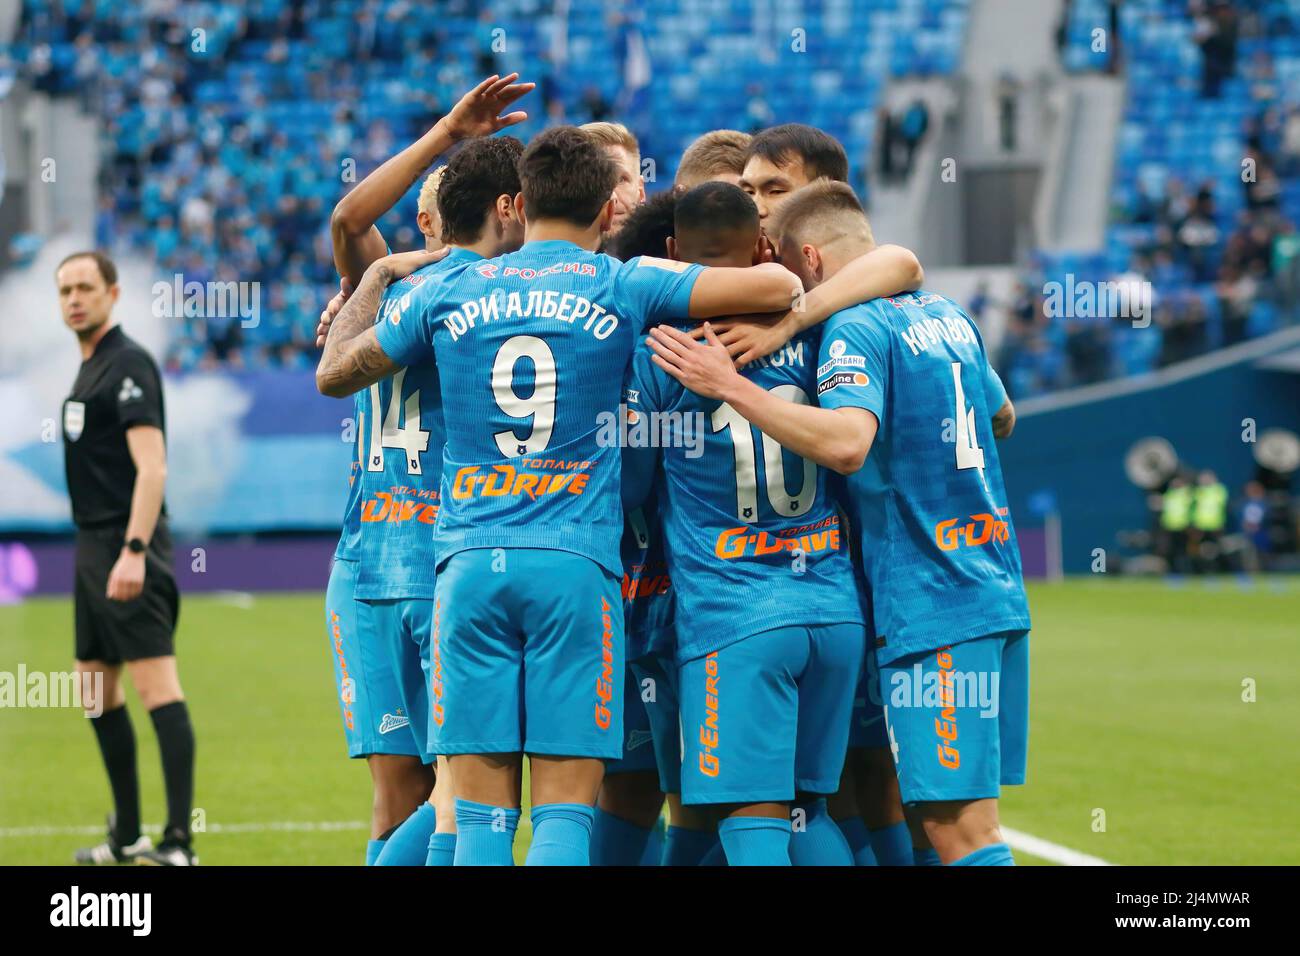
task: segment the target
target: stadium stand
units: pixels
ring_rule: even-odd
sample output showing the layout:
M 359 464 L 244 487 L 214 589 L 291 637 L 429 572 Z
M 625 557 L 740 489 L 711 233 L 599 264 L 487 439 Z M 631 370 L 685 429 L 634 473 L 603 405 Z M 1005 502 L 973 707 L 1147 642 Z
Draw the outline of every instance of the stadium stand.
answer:
M 1127 105 L 1118 143 L 1112 192 L 1112 217 L 1104 250 L 1038 255 L 1013 303 L 999 366 L 1013 395 L 1020 397 L 1147 371 L 1296 322 L 1300 298 L 1300 241 L 1294 224 L 1300 220 L 1300 2 L 1275 0 L 1254 4 L 1161 0 L 1131 0 L 1119 9 L 1120 45 L 1128 82 Z M 1154 292 L 1153 329 L 1088 316 L 1045 316 L 1043 298 L 1026 292 L 1072 276 L 1075 284 L 1151 282 Z M 1070 69 L 1107 69 L 1111 59 L 1092 50 L 1092 28 L 1107 21 L 1105 0 L 1076 0 L 1066 8 L 1063 59 Z
M 79 96 L 87 109 L 105 118 L 96 237 L 104 247 L 123 234 L 130 248 L 153 255 L 160 274 L 198 281 L 257 278 L 268 295 L 257 327 L 190 317 L 181 318 L 166 364 L 172 371 L 225 364 L 252 368 L 313 365 L 312 332 L 320 306 L 335 288 L 326 222 L 342 191 L 421 133 L 483 74 L 519 70 L 540 84 L 523 137 L 551 122 L 582 122 L 617 115 L 641 138 L 651 190 L 671 182 L 676 159 L 696 134 L 715 127 L 755 127 L 796 119 L 824 127 L 846 143 L 858 187 L 866 188 L 861 163 L 871 150 L 876 99 L 890 75 L 948 74 L 956 67 L 962 39 L 967 0 L 839 0 L 791 11 L 780 5 L 706 0 L 666 0 L 646 16 L 591 0 L 511 0 L 486 6 L 455 0 L 431 9 L 405 0 L 277 0 L 189 5 L 123 0 L 27 0 L 14 59 L 37 88 L 58 96 Z M 380 225 L 395 250 L 415 247 L 415 189 Z M 672 110 L 652 110 L 649 84 L 674 96 Z M 812 56 L 818 68 L 790 71 L 788 57 Z

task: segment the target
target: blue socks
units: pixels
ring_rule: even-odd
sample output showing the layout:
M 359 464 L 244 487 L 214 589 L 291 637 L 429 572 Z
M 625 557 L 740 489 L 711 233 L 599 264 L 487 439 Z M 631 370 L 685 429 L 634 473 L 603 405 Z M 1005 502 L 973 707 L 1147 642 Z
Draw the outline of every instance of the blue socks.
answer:
M 495 807 L 457 798 L 455 805 L 457 831 L 453 865 L 462 866 L 513 866 L 513 842 L 521 812 L 518 808 Z
M 594 808 L 594 823 L 591 831 L 590 846 L 590 861 L 592 866 L 636 866 L 640 864 L 651 835 L 651 831 L 598 808 Z
M 436 867 L 453 866 L 457 837 L 456 833 L 435 833 L 430 836 L 424 865 Z
M 869 831 L 870 840 L 876 860 L 882 866 L 908 866 L 919 865 L 915 861 L 910 832 L 905 821 L 900 821 L 893 825 Z
M 667 829 L 662 862 L 662 866 L 695 866 L 704 865 L 704 860 L 715 847 L 721 849 L 716 832 L 711 830 L 694 830 L 670 825 Z
M 587 866 L 591 863 L 590 847 L 595 815 L 594 808 L 584 804 L 554 803 L 534 807 L 531 812 L 533 839 L 526 858 L 526 865 Z
M 662 865 L 666 836 L 666 823 L 661 815 L 650 831 L 645 850 L 639 863 L 640 866 L 650 866 L 657 867 Z
M 791 866 L 791 827 L 788 818 L 753 817 L 742 816 L 725 818 L 719 825 L 719 834 L 729 866 Z
M 877 860 L 873 850 L 868 829 L 863 818 L 856 816 L 836 821 L 853 855 L 855 866 L 877 866 Z
M 996 843 L 980 848 L 948 865 L 955 866 L 1015 866 L 1014 861 L 1010 848 L 1004 843 Z
M 436 826 L 436 810 L 426 801 L 404 821 L 388 838 L 375 863 L 379 866 L 421 866 L 425 864 L 429 839 Z
M 385 845 L 385 840 L 370 840 L 367 844 L 365 860 L 365 866 L 374 866 Z
M 724 847 L 719 837 L 715 834 L 713 845 L 700 861 L 698 865 L 704 867 L 724 867 L 728 865 Z
M 804 811 L 804 819 L 802 828 L 792 830 L 789 846 L 789 853 L 792 864 L 796 866 L 854 866 L 854 854 L 844 835 L 828 814 L 826 798 L 796 801 L 795 809 Z
M 942 866 L 941 860 L 937 851 L 931 848 L 927 849 L 913 848 L 912 853 L 915 866 Z

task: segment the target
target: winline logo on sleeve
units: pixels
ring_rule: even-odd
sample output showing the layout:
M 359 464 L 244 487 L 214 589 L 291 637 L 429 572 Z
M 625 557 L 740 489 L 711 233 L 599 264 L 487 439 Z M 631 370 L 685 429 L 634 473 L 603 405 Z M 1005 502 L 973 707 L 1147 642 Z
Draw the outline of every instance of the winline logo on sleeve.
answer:
M 50 924 L 54 927 L 74 928 L 79 927 L 129 927 L 135 936 L 148 936 L 151 931 L 152 902 L 150 893 L 104 893 L 82 892 L 73 884 L 69 893 L 56 893 L 51 898 Z

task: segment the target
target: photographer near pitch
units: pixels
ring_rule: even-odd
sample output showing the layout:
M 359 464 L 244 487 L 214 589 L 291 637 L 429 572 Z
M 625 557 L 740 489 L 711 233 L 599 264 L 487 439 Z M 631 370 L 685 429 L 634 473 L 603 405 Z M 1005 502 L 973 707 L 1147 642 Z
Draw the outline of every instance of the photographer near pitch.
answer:
M 76 668 L 85 687 L 101 687 L 102 700 L 82 701 L 92 722 L 107 771 L 115 805 L 105 842 L 76 852 L 77 863 L 96 865 L 123 863 L 187 866 L 197 862 L 190 845 L 189 821 L 193 795 L 194 735 L 178 677 L 173 641 L 179 605 L 164 500 L 166 465 L 164 409 L 161 376 L 154 360 L 113 321 L 111 314 L 120 292 L 115 264 L 104 254 L 88 250 L 66 257 L 55 272 L 63 321 L 77 336 L 83 362 L 62 411 L 66 477 L 77 532 L 75 566 Z M 168 807 L 168 822 L 157 848 L 142 834 L 135 740 L 121 680 L 123 662 L 153 722 L 161 754 Z

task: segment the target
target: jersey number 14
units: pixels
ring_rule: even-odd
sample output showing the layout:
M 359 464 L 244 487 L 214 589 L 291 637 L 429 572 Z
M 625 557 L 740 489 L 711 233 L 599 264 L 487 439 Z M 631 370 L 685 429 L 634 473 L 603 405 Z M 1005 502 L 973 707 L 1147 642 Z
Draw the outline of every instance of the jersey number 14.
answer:
M 372 414 L 369 430 L 369 444 L 365 467 L 371 472 L 384 471 L 384 449 L 397 448 L 403 451 L 409 475 L 422 475 L 420 455 L 428 449 L 430 431 L 421 430 L 420 389 L 414 390 L 403 403 L 400 399 L 406 369 L 402 368 L 392 376 L 388 407 L 381 420 L 381 397 L 379 384 L 371 385 L 369 391 Z M 365 432 L 364 420 L 360 429 Z

